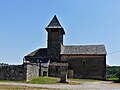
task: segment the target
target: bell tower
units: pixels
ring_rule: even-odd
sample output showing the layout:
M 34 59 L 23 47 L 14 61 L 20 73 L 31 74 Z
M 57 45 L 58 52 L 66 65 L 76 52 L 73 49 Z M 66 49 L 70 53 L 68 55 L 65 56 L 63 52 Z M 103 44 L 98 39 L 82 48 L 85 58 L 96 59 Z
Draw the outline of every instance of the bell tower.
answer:
M 63 28 L 59 22 L 56 16 L 57 15 L 55 15 L 47 27 L 45 28 L 48 33 L 47 49 L 47 57 L 52 61 L 58 61 L 60 59 L 61 45 L 62 43 L 63 45 L 63 35 L 65 35 L 65 32 Z

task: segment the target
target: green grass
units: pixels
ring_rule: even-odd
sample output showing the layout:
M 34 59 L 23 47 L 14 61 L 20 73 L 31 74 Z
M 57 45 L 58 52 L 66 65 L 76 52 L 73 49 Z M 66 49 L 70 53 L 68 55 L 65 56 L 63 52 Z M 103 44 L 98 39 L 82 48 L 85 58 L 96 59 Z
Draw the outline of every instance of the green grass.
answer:
M 113 81 L 115 83 L 120 83 L 120 79 L 118 78 L 108 78 L 105 80 L 109 81 Z
M 106 80 L 111 81 L 116 81 L 120 78 L 106 78 Z
M 58 84 L 56 85 L 62 84 L 77 85 L 78 85 L 85 82 L 100 82 L 100 80 L 86 79 L 77 79 L 69 78 L 67 79 L 68 83 L 59 83 L 60 78 L 54 77 L 35 77 L 37 78 L 33 78 L 31 81 L 25 82 L 27 81 L 18 81 L 4 80 L 0 80 L 0 82 L 11 82 L 20 83 L 24 83 L 39 84 Z M 22 86 L 8 85 L 0 85 L 0 90 L 54 90 L 52 89 L 48 89 L 40 88 L 36 88 L 32 87 Z
M 68 78 L 67 81 L 69 83 L 59 83 L 60 79 L 61 78 L 53 77 L 36 77 L 31 80 L 27 82 L 25 81 L 18 81 L 4 80 L 0 80 L 0 82 L 10 82 L 21 83 L 25 83 L 38 84 L 65 84 L 74 85 L 78 85 L 85 82 L 100 82 L 101 80 L 87 79 L 78 79 Z
M 55 84 L 59 82 L 59 78 L 51 77 L 35 77 L 37 78 L 33 78 L 30 82 L 29 80 L 28 83 L 37 84 Z
M 35 77 L 37 78 L 33 78 L 30 82 L 29 80 L 27 83 L 38 84 L 67 84 L 74 85 L 78 85 L 84 82 L 99 82 L 100 80 L 86 79 L 75 79 L 69 78 L 67 79 L 68 83 L 59 83 L 59 81 L 60 79 L 56 77 Z

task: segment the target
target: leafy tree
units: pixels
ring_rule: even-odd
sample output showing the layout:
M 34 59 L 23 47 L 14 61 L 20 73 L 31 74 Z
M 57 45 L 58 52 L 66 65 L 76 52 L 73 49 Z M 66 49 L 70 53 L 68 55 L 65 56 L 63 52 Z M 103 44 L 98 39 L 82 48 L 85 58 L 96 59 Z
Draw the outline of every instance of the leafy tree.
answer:
M 110 67 L 107 67 L 106 70 L 106 77 L 109 78 L 119 78 L 120 76 L 120 66 L 114 66 Z
M 109 79 L 107 80 L 112 80 L 117 83 L 120 83 L 120 66 L 110 66 L 112 67 L 107 67 L 106 70 L 106 77 Z M 118 80 L 118 78 L 119 78 L 119 79 Z
M 120 68 L 119 68 L 115 71 L 118 71 L 116 73 L 116 77 L 119 78 L 120 81 Z

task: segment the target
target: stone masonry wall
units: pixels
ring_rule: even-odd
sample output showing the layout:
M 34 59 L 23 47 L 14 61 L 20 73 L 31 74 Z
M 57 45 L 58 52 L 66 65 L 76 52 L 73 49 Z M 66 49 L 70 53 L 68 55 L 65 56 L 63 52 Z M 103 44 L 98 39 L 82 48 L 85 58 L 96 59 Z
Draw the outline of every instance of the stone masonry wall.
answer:
M 32 65 L 26 64 L 28 65 L 0 65 L 0 80 L 24 80 L 28 81 L 32 79 L 34 77 L 39 76 L 39 66 L 34 64 L 35 65 L 30 64 Z
M 27 67 L 26 80 L 27 81 L 28 81 L 35 77 L 39 76 L 39 66 L 35 64 L 29 64 L 25 67 Z
M 22 65 L 0 65 L 0 80 L 26 80 L 26 67 Z
M 105 56 L 65 56 L 63 60 L 65 60 L 69 62 L 69 66 L 68 70 L 69 69 L 68 71 L 72 71 L 69 73 L 72 73 L 70 77 L 71 77 L 73 73 L 73 78 L 90 78 L 101 79 L 105 79 L 106 71 L 106 60 Z

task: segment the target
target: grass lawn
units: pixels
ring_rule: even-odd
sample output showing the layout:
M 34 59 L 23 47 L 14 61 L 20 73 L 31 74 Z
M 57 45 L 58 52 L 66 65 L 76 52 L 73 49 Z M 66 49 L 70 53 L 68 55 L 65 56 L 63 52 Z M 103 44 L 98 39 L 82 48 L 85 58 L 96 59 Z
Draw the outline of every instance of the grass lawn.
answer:
M 111 81 L 116 81 L 120 78 L 106 78 L 106 80 Z
M 27 82 L 27 83 L 38 84 L 55 84 L 59 82 L 59 78 L 53 77 L 35 77 L 37 78 L 33 78 L 32 80 Z
M 56 77 L 35 77 L 37 78 L 33 78 L 31 81 L 25 82 L 27 81 L 16 81 L 4 80 L 0 80 L 0 82 L 8 82 L 23 83 L 38 84 L 58 84 L 56 85 L 62 84 L 77 85 L 82 84 L 80 83 L 91 82 L 101 82 L 101 80 L 87 79 L 77 79 L 69 78 L 67 79 L 68 83 L 59 83 L 59 81 L 60 79 Z M 54 89 L 50 89 L 38 88 L 25 86 L 21 86 L 9 85 L 5 85 L 1 84 L 0 86 L 0 90 L 52 90 Z M 110 80 L 119 80 L 116 78 L 109 78 L 108 82 Z
M 0 82 L 11 82 L 20 83 L 24 83 L 37 84 L 65 84 L 74 85 L 78 85 L 85 82 L 100 82 L 101 80 L 87 79 L 78 79 L 68 78 L 67 81 L 69 83 L 59 83 L 60 79 L 61 78 L 53 77 L 35 77 L 37 78 L 33 78 L 31 81 L 25 82 L 27 81 L 16 81 L 4 80 L 0 80 Z
M 60 79 L 56 77 L 38 77 L 34 78 L 30 81 L 26 83 L 39 84 L 65 84 L 76 85 L 80 84 L 84 82 L 99 82 L 100 80 L 86 79 L 75 79 L 69 78 L 67 79 L 68 83 L 59 83 L 59 81 Z
M 108 78 L 105 80 L 109 81 L 113 81 L 115 83 L 120 83 L 120 79 L 118 78 Z

